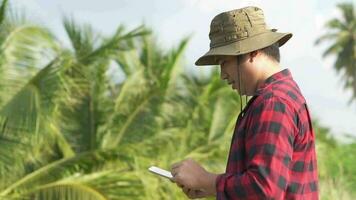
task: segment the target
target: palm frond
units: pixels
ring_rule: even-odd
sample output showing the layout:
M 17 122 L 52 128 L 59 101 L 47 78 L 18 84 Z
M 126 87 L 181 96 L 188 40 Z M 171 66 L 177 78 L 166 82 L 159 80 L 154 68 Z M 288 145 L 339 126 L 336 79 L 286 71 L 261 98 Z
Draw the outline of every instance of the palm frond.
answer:
M 48 132 L 52 123 L 50 119 L 55 108 L 56 102 L 59 97 L 66 98 L 66 93 L 64 89 L 67 84 L 60 71 L 68 66 L 68 60 L 62 57 L 54 60 L 39 72 L 15 95 L 5 104 L 0 109 L 0 124 L 2 128 L 0 135 L 5 138 L 9 138 L 17 143 L 17 146 L 13 145 L 11 156 L 12 165 L 17 166 L 12 168 L 4 162 L 0 162 L 1 168 L 5 168 L 8 170 L 2 170 L 0 174 L 2 179 L 12 181 L 8 177 L 16 178 L 15 174 L 21 175 L 27 171 L 31 171 L 41 165 L 45 162 L 59 156 L 61 154 L 67 155 L 71 153 L 67 150 L 69 146 L 63 137 L 55 132 Z M 60 141 L 58 149 L 53 148 L 56 144 L 57 140 Z
M 149 104 L 152 99 L 157 93 L 154 93 L 149 83 L 144 79 L 143 74 L 143 69 L 135 73 L 128 78 L 125 82 L 116 101 L 115 114 L 110 122 L 112 123 L 113 128 L 110 132 L 106 137 L 103 146 L 108 147 L 117 147 L 121 140 L 135 121 L 143 113 L 149 109 Z M 134 90 L 131 88 L 136 88 Z
M 109 185 L 116 184 L 115 189 L 120 191 L 120 185 L 127 186 L 130 188 L 138 184 L 132 177 L 132 175 L 128 176 L 122 173 L 124 172 L 129 174 L 132 169 L 130 158 L 119 153 L 117 149 L 116 150 L 96 151 L 82 153 L 70 158 L 62 159 L 54 162 L 29 174 L 6 188 L 0 192 L 0 197 L 12 197 L 16 196 L 27 197 L 29 198 L 34 196 L 38 197 L 49 196 L 60 199 L 70 196 L 74 197 L 76 195 L 91 198 L 110 199 L 117 199 L 123 197 L 117 196 L 121 192 L 115 192 Z M 115 198 L 111 198 L 110 193 L 106 191 L 111 191 Z M 115 172 L 118 176 L 114 176 Z M 102 184 L 106 182 L 106 186 Z
M 316 40 L 314 44 L 317 45 L 318 45 L 323 42 L 326 41 L 336 39 L 338 37 L 338 33 L 329 33 L 325 34 L 321 36 Z
M 336 6 L 342 11 L 344 21 L 346 24 L 350 24 L 354 22 L 356 17 L 354 11 L 354 7 L 352 3 L 351 2 L 349 3 L 341 3 Z
M 91 52 L 83 58 L 84 63 L 88 64 L 103 57 L 113 58 L 117 53 L 119 51 L 129 50 L 133 48 L 133 44 L 132 39 L 141 36 L 145 35 L 149 33 L 144 27 L 145 26 L 140 26 L 130 31 L 125 33 L 124 30 L 123 26 L 120 26 L 116 32 L 113 36 L 106 39 L 96 48 Z
M 189 37 L 182 39 L 177 48 L 172 50 L 168 55 L 167 64 L 164 65 L 164 68 L 162 74 L 159 79 L 161 87 L 166 91 L 165 96 L 173 89 L 175 89 L 174 85 L 177 85 L 177 80 L 179 76 L 180 76 L 184 69 L 183 69 L 182 65 L 179 65 L 179 62 L 183 59 L 181 59 L 184 52 L 188 44 L 190 37 Z
M 133 39 L 147 33 L 143 26 L 137 28 L 127 32 L 123 25 L 119 27 L 113 36 L 105 38 L 97 34 L 97 37 L 93 37 L 94 31 L 89 26 L 81 27 L 72 20 L 65 19 L 64 24 L 69 37 L 75 50 L 75 55 L 76 59 L 67 75 L 73 82 L 68 90 L 71 95 L 71 101 L 64 101 L 60 103 L 57 118 L 60 123 L 60 130 L 69 140 L 76 152 L 81 152 L 94 149 L 100 146 L 102 138 L 109 129 L 105 124 L 107 122 L 113 108 L 113 102 L 108 94 L 109 92 L 109 82 L 107 73 L 111 59 L 119 52 L 125 50 L 133 49 Z
M 144 133 L 147 136 L 154 134 L 150 130 L 154 130 L 154 116 L 159 112 L 161 104 L 159 102 L 164 100 L 160 96 L 165 97 L 169 84 L 173 85 L 174 76 L 178 76 L 177 70 L 179 70 L 177 63 L 180 59 L 182 53 L 189 39 L 184 39 L 177 48 L 167 54 L 163 54 L 156 45 L 156 43 L 149 37 L 143 37 L 142 49 L 138 49 L 135 54 L 135 58 L 140 58 L 140 63 L 134 63 L 139 65 L 137 66 L 127 66 L 128 62 L 126 60 L 118 61 L 125 65 L 126 69 L 136 69 L 136 72 L 129 72 L 130 76 L 125 81 L 121 89 L 117 99 L 115 109 L 117 114 L 113 117 L 112 121 L 115 127 L 112 131 L 106 138 L 104 143 L 111 145 L 108 146 L 115 147 L 120 143 L 123 138 L 125 142 L 141 141 L 140 140 Z M 134 129 L 136 123 L 141 124 L 150 124 L 150 126 L 145 126 L 143 130 L 137 131 Z M 131 141 L 126 141 L 124 136 L 129 131 L 136 137 L 128 137 Z M 142 116 L 147 116 L 143 122 L 142 120 Z M 131 88 L 137 88 L 134 90 Z
M 347 26 L 341 21 L 340 20 L 335 18 L 336 19 L 332 19 L 328 21 L 325 25 L 325 27 L 326 27 L 333 30 L 347 30 Z
M 328 40 L 332 42 L 330 46 L 325 50 L 322 56 L 324 57 L 332 55 L 336 56 L 336 60 L 334 64 L 334 67 L 339 74 L 341 71 L 341 79 L 340 79 L 343 84 L 345 89 L 352 89 L 353 95 L 350 100 L 351 103 L 353 99 L 356 100 L 355 95 L 356 97 L 356 72 L 355 68 L 356 53 L 355 36 L 356 26 L 354 10 L 353 3 L 342 3 L 337 6 L 342 13 L 343 17 L 342 19 L 335 18 L 328 21 L 325 26 L 330 32 L 320 37 L 315 41 L 315 45 Z
M 78 25 L 74 20 L 75 19 L 71 18 L 65 17 L 63 20 L 63 24 L 66 32 L 71 42 L 71 44 L 75 52 L 76 57 L 80 60 L 92 52 L 94 48 L 94 46 L 98 41 L 98 36 L 94 34 L 93 28 L 90 25 L 86 24 L 82 26 Z
M 0 107 L 4 104 L 24 86 L 38 71 L 44 67 L 56 57 L 58 56 L 58 45 L 54 38 L 47 30 L 40 27 L 23 25 L 25 26 L 18 27 L 8 34 L 6 38 L 1 45 L 0 57 L 1 61 L 0 74 L 0 90 L 2 93 L 6 91 L 6 95 L 1 96 Z
M 6 12 L 8 4 L 8 0 L 3 0 L 0 8 L 0 24 L 2 24 L 6 15 Z
M 40 113 L 47 114 L 53 109 L 54 100 L 58 94 L 61 85 L 65 84 L 60 73 L 60 70 L 64 69 L 67 61 L 60 58 L 54 60 L 39 72 L 22 87 L 20 91 L 9 100 L 0 110 L 0 116 L 2 119 L 6 119 L 6 126 L 2 134 L 6 135 L 8 131 L 13 136 L 18 130 L 20 134 L 28 132 L 34 133 L 38 132 L 38 118 Z

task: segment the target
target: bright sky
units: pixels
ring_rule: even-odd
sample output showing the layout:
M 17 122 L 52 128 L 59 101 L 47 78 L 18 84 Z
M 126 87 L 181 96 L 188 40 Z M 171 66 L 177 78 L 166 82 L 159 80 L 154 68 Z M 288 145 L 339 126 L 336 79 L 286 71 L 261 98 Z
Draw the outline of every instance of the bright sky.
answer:
M 346 133 L 356 136 L 356 104 L 349 105 L 348 103 L 351 93 L 343 90 L 340 78 L 333 70 L 334 58 L 322 59 L 321 55 L 327 44 L 316 48 L 313 44 L 316 38 L 324 33 L 322 25 L 329 19 L 340 15 L 335 5 L 340 2 L 351 1 L 327 0 L 270 0 L 266 1 L 258 0 L 249 1 L 245 0 L 153 0 L 149 1 L 139 0 L 49 0 L 12 0 L 12 5 L 18 9 L 24 9 L 33 20 L 51 28 L 63 42 L 67 43 L 67 39 L 63 29 L 62 22 L 63 16 L 73 16 L 77 21 L 91 24 L 95 29 L 104 33 L 112 33 L 120 23 L 132 28 L 144 22 L 155 30 L 160 43 L 166 47 L 174 46 L 179 40 L 188 35 L 193 34 L 185 56 L 189 70 L 196 72 L 203 71 L 207 68 L 194 68 L 194 61 L 208 50 L 209 44 L 208 36 L 210 23 L 213 17 L 221 12 L 249 5 L 254 5 L 263 9 L 269 27 L 276 28 L 281 32 L 291 32 L 295 35 L 281 48 L 282 68 L 289 68 L 298 83 L 308 102 L 312 112 L 312 117 L 317 119 L 324 125 L 330 128 L 337 137 Z

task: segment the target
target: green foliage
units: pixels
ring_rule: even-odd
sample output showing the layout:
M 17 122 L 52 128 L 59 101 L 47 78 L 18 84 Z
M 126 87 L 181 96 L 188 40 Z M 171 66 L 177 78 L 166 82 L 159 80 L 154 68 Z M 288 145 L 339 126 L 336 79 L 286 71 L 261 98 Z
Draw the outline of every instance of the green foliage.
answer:
M 8 0 L 4 0 L 2 3 L 1 7 L 0 8 L 0 24 L 2 24 L 4 19 L 6 8 L 8 4 Z
M 323 42 L 327 41 L 331 41 L 331 45 L 324 51 L 323 57 L 332 55 L 336 56 L 334 67 L 339 74 L 341 74 L 341 81 L 344 85 L 344 89 L 351 89 L 353 95 L 351 101 L 356 99 L 356 17 L 355 8 L 352 2 L 348 3 L 341 3 L 337 6 L 342 13 L 342 19 L 335 18 L 330 20 L 326 22 L 325 27 L 328 32 L 316 40 L 315 44 L 317 45 Z
M 317 134 L 317 144 L 318 168 L 320 184 L 321 194 L 321 199 L 352 199 L 355 197 L 356 193 L 354 189 L 356 186 L 356 168 L 354 167 L 356 163 L 356 148 L 355 138 L 350 138 L 351 144 L 343 144 L 337 141 L 331 137 L 328 129 L 320 126 L 318 123 L 314 123 L 314 130 Z

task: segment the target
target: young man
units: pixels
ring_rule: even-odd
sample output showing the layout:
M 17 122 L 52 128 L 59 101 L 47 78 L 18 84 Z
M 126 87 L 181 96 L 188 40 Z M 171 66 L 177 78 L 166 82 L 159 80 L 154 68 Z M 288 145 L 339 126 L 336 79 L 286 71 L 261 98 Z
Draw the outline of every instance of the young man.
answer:
M 212 20 L 210 34 L 210 51 L 196 61 L 196 65 L 221 65 L 221 78 L 227 80 L 240 95 L 253 96 L 238 117 L 231 143 L 227 166 L 225 173 L 219 174 L 210 173 L 193 160 L 189 159 L 172 165 L 173 179 L 189 198 L 197 198 L 213 196 L 220 200 L 230 199 L 234 200 L 243 199 L 318 199 L 318 183 L 315 148 L 315 137 L 313 132 L 311 120 L 306 102 L 288 69 L 281 70 L 279 64 L 280 59 L 279 48 L 292 37 L 292 33 L 279 33 L 274 29 L 267 29 L 262 10 L 256 7 L 246 7 L 244 8 L 230 11 L 219 14 Z

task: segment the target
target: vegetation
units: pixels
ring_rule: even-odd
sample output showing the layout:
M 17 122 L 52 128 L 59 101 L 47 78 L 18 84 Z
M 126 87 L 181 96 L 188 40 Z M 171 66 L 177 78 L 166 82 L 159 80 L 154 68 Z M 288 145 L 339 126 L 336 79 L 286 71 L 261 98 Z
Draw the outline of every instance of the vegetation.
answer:
M 240 107 L 239 97 L 220 80 L 217 70 L 208 75 L 192 75 L 183 71 L 183 54 L 190 38 L 185 38 L 175 47 L 168 50 L 162 49 L 158 46 L 151 31 L 143 26 L 128 30 L 122 25 L 110 36 L 101 35 L 89 25 L 80 25 L 70 18 L 64 19 L 64 27 L 72 46 L 66 47 L 46 28 L 10 14 L 6 0 L 4 0 L 0 12 L 0 199 L 103 199 L 186 199 L 184 194 L 173 184 L 166 180 L 148 173 L 147 168 L 153 164 L 167 169 L 173 163 L 188 157 L 195 159 L 212 172 L 224 172 L 231 136 Z M 328 130 L 320 127 L 316 122 L 315 127 L 318 141 L 317 145 L 321 183 L 322 199 L 351 199 L 355 197 L 356 175 L 354 165 L 356 161 L 355 143 L 349 144 L 339 144 L 329 136 Z M 112 74 L 120 74 L 119 79 Z
M 341 3 L 336 6 L 340 9 L 342 15 L 342 19 L 334 18 L 328 21 L 325 25 L 327 32 L 326 34 L 317 39 L 315 43 L 318 45 L 322 42 L 331 41 L 331 45 L 324 51 L 323 57 L 330 56 L 336 56 L 336 59 L 334 65 L 335 70 L 341 75 L 341 80 L 343 83 L 345 89 L 350 89 L 353 93 L 351 100 L 356 100 L 356 17 L 355 8 L 352 2 L 347 3 Z

